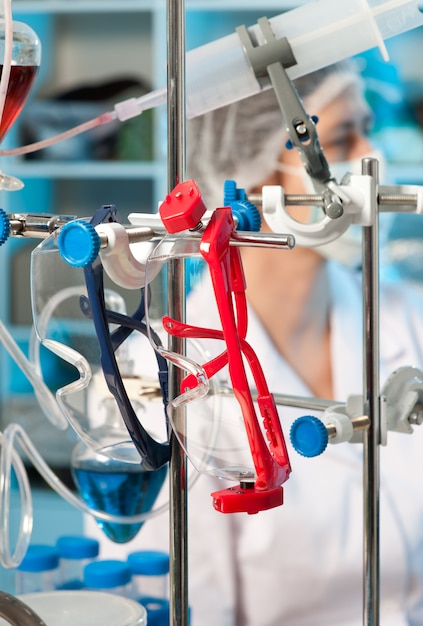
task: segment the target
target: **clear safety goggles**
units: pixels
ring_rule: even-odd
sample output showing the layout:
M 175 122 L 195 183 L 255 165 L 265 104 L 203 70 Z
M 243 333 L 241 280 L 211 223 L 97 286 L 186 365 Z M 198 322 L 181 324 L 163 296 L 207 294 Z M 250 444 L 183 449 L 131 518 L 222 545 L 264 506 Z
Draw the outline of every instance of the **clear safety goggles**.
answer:
M 199 252 L 199 239 L 184 233 L 184 238 L 164 237 L 147 260 L 146 277 L 149 287 L 146 293 L 146 315 L 149 338 L 154 349 L 181 372 L 183 379 L 179 395 L 169 400 L 168 414 L 171 426 L 191 463 L 200 472 L 235 481 L 241 476 L 255 477 L 254 467 L 249 456 L 249 446 L 241 414 L 225 414 L 225 401 L 220 392 L 221 383 L 226 382 L 226 373 L 223 369 L 214 376 L 202 364 L 211 360 L 219 342 L 211 341 L 209 336 L 196 333 L 183 335 L 186 342 L 184 354 L 173 352 L 169 349 L 169 328 L 179 329 L 182 322 L 169 318 L 173 277 L 171 267 L 175 261 L 183 264 L 187 297 L 184 328 L 196 319 L 199 312 L 193 299 L 194 295 L 205 298 L 210 309 L 216 306 L 210 296 L 207 267 Z M 183 406 L 185 411 L 176 411 L 172 409 Z
M 209 393 L 208 386 L 215 375 L 225 370 L 239 408 L 227 414 L 223 403 L 221 413 L 213 426 L 215 442 L 209 456 L 208 471 L 219 477 L 239 481 L 250 489 L 250 498 L 258 497 L 256 503 L 252 503 L 250 513 L 267 507 L 265 503 L 266 494 L 277 492 L 290 474 L 290 465 L 278 414 L 274 400 L 270 393 L 259 361 L 253 349 L 246 340 L 248 322 L 244 278 L 239 249 L 230 245 L 230 240 L 235 228 L 230 208 L 215 209 L 201 238 L 183 232 L 179 238 L 173 235 L 166 236 L 149 257 L 147 262 L 146 279 L 151 289 L 147 298 L 148 329 L 157 329 L 157 317 L 152 318 L 153 312 L 162 311 L 160 317 L 163 328 L 168 334 L 186 339 L 195 339 L 210 345 L 211 358 L 201 364 L 195 363 L 188 353 L 184 356 L 162 350 L 149 330 L 149 335 L 153 345 L 167 359 L 185 371 L 179 395 L 171 401 L 174 406 L 191 402 L 197 406 L 193 421 L 179 417 L 181 413 L 168 410 L 172 426 L 191 461 L 196 464 L 194 443 L 199 440 L 199 433 L 211 428 L 211 418 L 204 410 L 203 402 Z M 175 262 L 186 264 L 184 274 L 190 280 L 187 286 L 188 295 L 184 320 L 174 319 L 169 313 L 169 287 L 173 279 L 172 266 Z M 201 310 L 207 311 L 207 318 L 216 320 L 218 328 L 210 329 L 198 325 Z M 232 499 L 233 495 L 215 492 L 215 507 L 223 509 L 222 500 Z M 250 387 L 257 389 L 257 404 L 261 419 L 257 415 Z
M 58 368 L 63 368 L 64 363 L 68 364 L 67 381 L 55 390 L 57 401 L 72 427 L 85 442 L 99 453 L 118 460 L 133 462 L 139 460 L 145 469 L 154 470 L 164 465 L 169 459 L 167 406 L 167 362 L 160 354 L 152 352 L 144 320 L 144 290 L 140 290 L 138 306 L 131 316 L 126 314 L 123 297 L 114 290 L 105 290 L 103 269 L 99 257 L 83 269 L 71 267 L 61 258 L 58 245 L 59 232 L 54 232 L 33 251 L 31 259 L 31 291 L 34 326 L 40 345 L 55 357 Z M 115 221 L 116 215 L 108 209 L 101 209 L 91 221 L 94 225 L 104 220 Z

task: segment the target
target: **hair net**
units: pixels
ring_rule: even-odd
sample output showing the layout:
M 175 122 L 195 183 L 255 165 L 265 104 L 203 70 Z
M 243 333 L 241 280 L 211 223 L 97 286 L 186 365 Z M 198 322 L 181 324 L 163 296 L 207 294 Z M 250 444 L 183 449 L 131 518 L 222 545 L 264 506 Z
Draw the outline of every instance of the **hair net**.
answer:
M 223 184 L 226 179 L 234 179 L 239 187 L 250 189 L 265 180 L 274 170 L 287 137 L 281 111 L 272 88 L 250 97 L 188 121 L 187 126 L 187 171 L 188 177 L 196 180 L 208 208 L 212 209 L 222 204 L 223 198 Z M 354 65 L 351 61 L 343 61 L 297 79 L 294 83 L 308 113 L 315 114 L 333 100 L 348 87 L 355 85 L 361 88 L 361 81 Z

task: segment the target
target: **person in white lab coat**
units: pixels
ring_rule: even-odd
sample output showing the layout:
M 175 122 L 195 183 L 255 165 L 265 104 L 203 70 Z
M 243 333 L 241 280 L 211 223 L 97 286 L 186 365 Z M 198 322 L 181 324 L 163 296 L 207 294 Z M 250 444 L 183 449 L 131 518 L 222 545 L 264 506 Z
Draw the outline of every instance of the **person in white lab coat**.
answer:
M 284 486 L 284 505 L 252 516 L 243 514 L 224 515 L 213 510 L 210 492 L 229 486 L 202 474 L 189 493 L 189 597 L 193 626 L 355 626 L 363 623 L 363 473 L 361 444 L 330 445 L 321 456 L 310 459 L 299 456 L 287 442 L 293 472 Z M 249 308 L 249 326 L 247 338 L 260 358 L 271 392 L 345 401 L 350 395 L 362 393 L 362 300 L 360 271 L 355 268 L 361 250 L 343 238 L 338 246 L 310 249 L 297 246 L 290 252 L 252 248 L 242 250 Z M 298 153 L 286 149 L 281 113 L 271 90 L 188 123 L 188 175 L 196 180 L 210 208 L 220 206 L 223 179 L 232 178 L 248 191 L 259 191 L 262 184 L 281 184 L 287 193 L 308 191 Z M 387 446 L 381 448 L 381 594 L 380 613 L 382 626 L 423 625 L 423 431 L 417 426 L 412 435 L 389 433 Z M 370 116 L 358 77 L 348 64 L 340 64 L 296 81 L 307 111 L 320 117 L 317 129 L 327 159 L 347 171 L 353 161 L 374 154 L 366 136 Z M 400 284 L 383 285 L 381 292 L 380 378 L 382 385 L 392 372 L 404 364 L 423 368 L 423 296 Z M 164 515 L 146 523 L 138 537 L 125 547 L 129 551 L 140 548 L 164 548 L 168 540 L 168 517 Z M 193 294 L 197 324 L 219 329 L 219 322 L 206 296 Z M 285 438 L 294 419 L 305 411 L 278 406 Z M 224 399 L 222 413 L 229 415 L 241 411 L 233 398 Z M 339 259 L 328 258 L 340 252 Z

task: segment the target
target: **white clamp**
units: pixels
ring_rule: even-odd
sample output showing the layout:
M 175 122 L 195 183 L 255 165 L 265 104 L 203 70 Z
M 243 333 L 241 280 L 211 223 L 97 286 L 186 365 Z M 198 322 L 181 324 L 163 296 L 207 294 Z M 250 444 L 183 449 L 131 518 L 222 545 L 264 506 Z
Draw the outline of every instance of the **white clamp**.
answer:
M 280 233 L 290 233 L 294 235 L 297 244 L 306 247 L 314 247 L 329 243 L 340 237 L 352 223 L 364 226 L 370 225 L 374 208 L 375 190 L 375 181 L 371 176 L 363 175 L 349 175 L 348 185 L 338 185 L 334 181 L 330 181 L 327 186 L 342 202 L 343 214 L 333 219 L 326 215 L 319 221 L 307 224 L 299 222 L 292 217 L 286 210 L 284 189 L 280 186 L 263 186 L 262 191 L 262 209 L 264 219 L 273 232 Z
M 423 372 L 417 368 L 409 366 L 404 366 L 394 371 L 388 378 L 382 390 L 382 395 L 385 399 L 387 420 L 386 428 L 390 431 L 409 433 L 413 432 L 412 424 L 420 425 L 423 420 L 423 414 L 418 406 L 423 403 Z
M 362 431 L 368 428 L 369 422 L 367 416 L 364 415 L 363 400 L 362 396 L 358 395 L 354 395 L 349 397 L 346 403 L 333 406 L 326 409 L 322 415 L 321 420 L 329 430 L 329 443 L 336 444 L 346 442 L 350 442 L 354 443 L 362 441 Z
M 407 366 L 397 369 L 389 376 L 381 392 L 379 404 L 380 412 L 380 445 L 387 445 L 387 431 L 411 434 L 413 431 L 413 425 L 421 425 L 423 421 L 423 372 L 415 367 Z M 341 404 L 329 407 L 322 415 L 321 420 L 330 432 L 329 443 L 339 443 L 348 441 L 355 443 L 361 441 L 360 431 L 368 426 L 368 419 L 364 414 L 363 397 L 358 395 L 349 397 L 346 404 Z
M 145 241 L 129 244 L 127 231 L 120 223 L 108 223 L 96 226 L 96 233 L 107 236 L 107 247 L 100 249 L 100 256 L 103 267 L 107 274 L 114 283 L 128 289 L 138 289 L 144 287 L 146 283 L 146 268 L 147 260 L 157 243 L 152 241 Z

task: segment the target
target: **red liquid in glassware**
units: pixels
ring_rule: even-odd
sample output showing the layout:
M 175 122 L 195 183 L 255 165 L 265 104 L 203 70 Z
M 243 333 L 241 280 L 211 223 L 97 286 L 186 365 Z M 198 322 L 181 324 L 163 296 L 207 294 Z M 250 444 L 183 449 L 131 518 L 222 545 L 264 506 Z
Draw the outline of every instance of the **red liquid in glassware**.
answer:
M 20 113 L 26 101 L 35 78 L 40 66 L 12 66 L 3 113 L 0 125 L 0 143 L 9 130 Z M 0 78 L 4 66 L 0 65 Z

